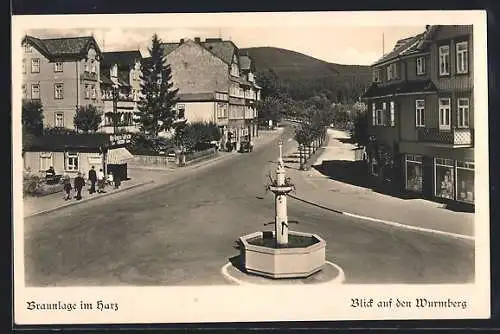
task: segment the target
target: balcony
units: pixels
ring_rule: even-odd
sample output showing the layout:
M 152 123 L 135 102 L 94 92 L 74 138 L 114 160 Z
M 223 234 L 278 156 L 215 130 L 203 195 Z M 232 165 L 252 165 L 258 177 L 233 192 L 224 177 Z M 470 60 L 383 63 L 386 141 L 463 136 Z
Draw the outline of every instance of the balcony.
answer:
M 453 128 L 450 130 L 440 130 L 437 128 L 419 128 L 418 131 L 418 140 L 422 142 L 447 145 L 455 147 L 469 147 L 473 145 L 473 129 L 465 128 Z

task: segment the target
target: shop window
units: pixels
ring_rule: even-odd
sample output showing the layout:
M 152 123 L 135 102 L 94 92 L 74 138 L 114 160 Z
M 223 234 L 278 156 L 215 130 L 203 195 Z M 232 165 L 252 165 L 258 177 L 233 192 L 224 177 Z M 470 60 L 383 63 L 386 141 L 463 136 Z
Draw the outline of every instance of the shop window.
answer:
M 78 162 L 79 156 L 78 158 L 78 153 L 68 152 L 66 152 L 65 157 L 65 167 L 66 171 L 78 171 L 79 161 Z
M 371 172 L 373 176 L 378 176 L 379 174 L 379 167 L 378 163 L 376 159 L 372 159 L 371 162 Z
M 422 157 L 417 155 L 405 155 L 405 163 L 406 185 L 406 189 L 413 191 L 422 192 L 422 178 L 423 172 L 422 161 Z
M 456 171 L 457 177 L 457 201 L 469 203 L 474 203 L 474 162 L 467 162 L 457 161 Z
M 45 171 L 49 169 L 53 164 L 52 153 L 48 152 L 44 152 L 40 153 L 40 171 Z
M 435 196 L 438 197 L 448 199 L 454 199 L 455 178 L 454 175 L 454 161 L 450 159 L 435 158 Z

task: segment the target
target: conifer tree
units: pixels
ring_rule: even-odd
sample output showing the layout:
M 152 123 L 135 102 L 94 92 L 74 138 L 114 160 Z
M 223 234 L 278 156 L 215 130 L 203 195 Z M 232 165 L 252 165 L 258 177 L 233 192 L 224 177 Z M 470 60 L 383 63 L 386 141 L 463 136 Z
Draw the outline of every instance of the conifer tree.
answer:
M 146 135 L 151 138 L 157 138 L 159 133 L 164 130 L 167 131 L 171 129 L 176 116 L 174 108 L 177 101 L 177 95 L 178 89 L 173 89 L 171 70 L 170 65 L 166 63 L 163 49 L 161 46 L 161 41 L 155 32 L 152 38 L 152 44 L 148 51 L 152 57 L 144 59 L 141 65 L 141 95 L 136 114 L 137 120 L 140 125 L 140 130 Z

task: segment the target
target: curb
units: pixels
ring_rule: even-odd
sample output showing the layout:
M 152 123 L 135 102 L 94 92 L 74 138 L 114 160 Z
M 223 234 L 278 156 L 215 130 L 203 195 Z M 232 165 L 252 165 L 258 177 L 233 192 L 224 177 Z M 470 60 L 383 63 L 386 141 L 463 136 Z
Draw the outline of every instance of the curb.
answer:
M 292 198 L 310 205 L 312 205 L 335 213 L 360 219 L 384 224 L 400 228 L 416 231 L 433 234 L 445 236 L 464 240 L 475 241 L 475 237 L 462 234 L 455 233 L 438 230 L 410 225 L 400 223 L 388 220 L 386 220 L 370 217 L 347 212 L 345 211 L 334 209 L 315 203 L 293 195 L 289 194 L 288 196 Z
M 89 197 L 84 200 L 67 203 L 63 205 L 57 207 L 44 210 L 33 213 L 23 217 L 25 218 L 23 219 L 29 218 L 43 214 L 53 212 L 67 207 L 84 203 L 98 199 L 104 197 L 122 192 L 136 188 L 142 186 L 149 184 L 154 183 L 154 180 L 151 180 L 136 184 L 127 188 L 123 188 L 112 192 L 105 193 L 97 197 Z

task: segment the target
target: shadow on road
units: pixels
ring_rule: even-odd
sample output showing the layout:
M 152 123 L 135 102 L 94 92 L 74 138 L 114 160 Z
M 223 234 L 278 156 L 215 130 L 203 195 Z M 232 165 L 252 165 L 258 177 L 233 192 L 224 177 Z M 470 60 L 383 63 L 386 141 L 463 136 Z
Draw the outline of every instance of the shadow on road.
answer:
M 420 197 L 409 193 L 403 192 L 388 185 L 382 185 L 374 183 L 369 176 L 367 170 L 366 162 L 362 160 L 355 161 L 339 160 L 326 160 L 322 162 L 322 164 L 313 166 L 317 171 L 333 180 L 369 189 L 379 193 L 403 199 L 414 199 Z

